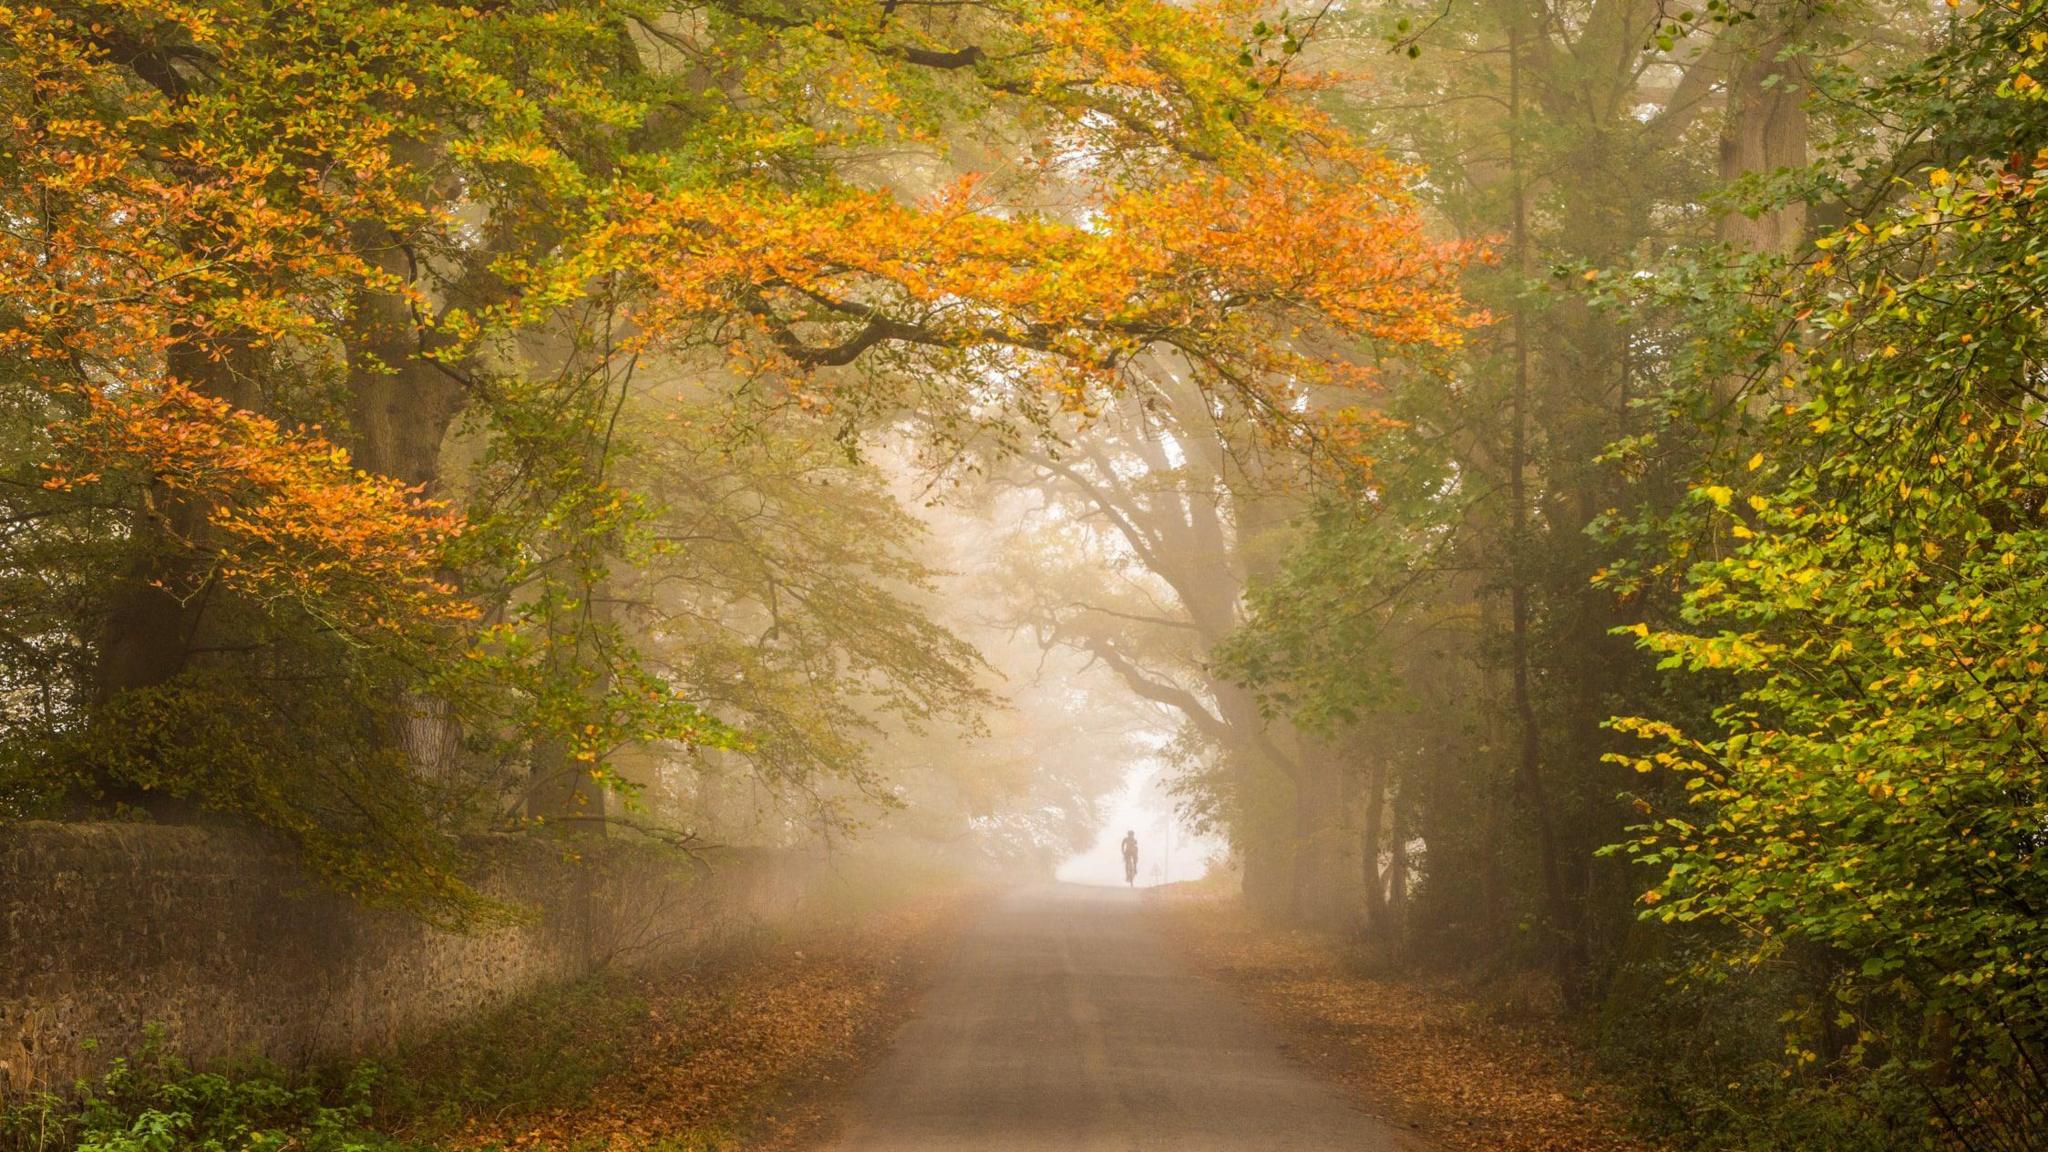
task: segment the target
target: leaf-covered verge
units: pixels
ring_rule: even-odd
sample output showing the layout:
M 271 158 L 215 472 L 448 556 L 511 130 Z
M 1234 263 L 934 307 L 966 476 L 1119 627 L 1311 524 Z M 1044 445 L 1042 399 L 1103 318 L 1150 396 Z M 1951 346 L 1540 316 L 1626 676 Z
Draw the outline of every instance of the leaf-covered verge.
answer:
M 884 1040 L 968 901 L 963 890 L 949 887 L 862 901 L 860 930 L 762 934 L 685 966 L 637 973 L 613 972 L 521 999 L 477 1021 L 369 1064 L 294 1072 L 266 1063 L 196 1073 L 155 1042 L 70 1098 L 42 1097 L 0 1115 L 0 1150 L 7 1152 L 452 1152 L 500 1149 L 696 1152 L 801 1147 L 827 1130 L 831 1094 L 859 1059 Z
M 1213 896 L 1187 896 L 1158 901 L 1153 910 L 1171 938 L 1196 966 L 1243 994 L 1290 1038 L 1289 1052 L 1342 1083 L 1381 1117 L 1419 1131 L 1432 1146 L 1454 1152 L 1638 1152 L 1655 1147 L 1628 1134 L 1625 1093 L 1619 1085 L 1592 1077 L 1589 1062 L 1554 1024 L 1549 1011 L 1524 996 L 1484 995 L 1450 977 L 1381 972 L 1337 938 L 1305 929 L 1278 933 L 1258 924 L 1237 902 Z

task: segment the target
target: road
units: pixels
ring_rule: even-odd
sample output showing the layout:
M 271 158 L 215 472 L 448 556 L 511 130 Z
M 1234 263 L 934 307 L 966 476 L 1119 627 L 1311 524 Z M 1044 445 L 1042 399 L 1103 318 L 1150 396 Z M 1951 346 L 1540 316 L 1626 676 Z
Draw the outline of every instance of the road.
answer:
M 1190 972 L 1148 924 L 1137 892 L 1063 885 L 1018 891 L 998 900 L 969 932 L 892 1046 L 858 1086 L 836 1152 L 1422 1152 L 1418 1142 L 1363 1113 L 1282 1053 L 1280 1040 L 1214 983 Z

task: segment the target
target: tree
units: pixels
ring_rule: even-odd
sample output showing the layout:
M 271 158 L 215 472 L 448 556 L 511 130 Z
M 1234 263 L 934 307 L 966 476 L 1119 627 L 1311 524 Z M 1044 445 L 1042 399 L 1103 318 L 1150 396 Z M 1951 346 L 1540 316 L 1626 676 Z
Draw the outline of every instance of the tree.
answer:
M 997 703 L 978 649 L 934 618 L 930 605 L 939 571 L 921 556 L 930 545 L 924 526 L 897 503 L 877 466 L 852 459 L 819 430 L 820 419 L 793 413 L 735 431 L 722 416 L 658 394 L 639 404 L 638 450 L 621 465 L 627 481 L 650 498 L 648 557 L 606 588 L 638 649 L 663 678 L 693 686 L 698 705 L 748 738 L 744 747 L 726 753 L 749 766 L 748 777 L 782 800 L 803 800 L 797 818 L 844 828 L 862 813 L 845 811 L 847 799 L 886 797 L 894 781 L 875 762 L 870 745 L 935 727 L 957 742 Z M 656 777 L 686 768 L 691 749 L 681 748 L 683 764 L 670 759 Z M 651 815 L 662 816 L 661 802 L 644 794 Z
M 1687 575 L 1682 624 L 1636 631 L 1668 666 L 1727 681 L 1733 698 L 1705 725 L 1682 728 L 1647 718 L 1622 722 L 1657 748 L 1628 760 L 1640 771 L 1680 774 L 1687 804 L 1663 809 L 1630 843 L 1631 855 L 1659 871 L 1643 914 L 1666 922 L 1717 921 L 1737 930 L 1727 949 L 1751 966 L 1805 947 L 1842 958 L 1793 1030 L 1793 1061 L 1875 1071 L 1918 1087 L 1957 1147 L 2040 1147 L 2048 991 L 2039 959 L 2048 943 L 2041 875 L 2044 780 L 2039 735 L 2041 397 L 2036 394 L 2042 309 L 2040 202 L 2048 183 L 2037 88 L 2028 79 L 2048 41 L 2039 4 L 1989 8 L 1948 49 L 1863 95 L 1928 136 L 1971 150 L 1898 185 L 1886 203 L 1816 242 L 1817 254 L 1767 281 L 1775 290 L 1757 316 L 1769 338 L 1749 387 L 1772 405 L 1745 445 L 1750 459 L 1698 484 L 1693 499 L 1712 515 L 1712 538 Z
M 1346 15 L 1356 43 L 1409 50 L 1396 60 L 1356 61 L 1368 79 L 1331 93 L 1334 113 L 1433 170 L 1428 208 L 1460 235 L 1489 238 L 1499 258 L 1471 274 L 1468 286 L 1493 317 L 1446 373 L 1398 373 L 1373 406 L 1400 428 L 1380 442 L 1371 480 L 1326 492 L 1294 554 L 1254 596 L 1246 629 L 1229 649 L 1237 672 L 1282 714 L 1331 728 L 1351 752 L 1350 776 L 1367 792 L 1395 787 L 1389 762 L 1434 766 L 1405 784 L 1415 824 L 1436 830 L 1422 895 L 1425 932 L 1455 923 L 1466 949 L 1500 949 L 1528 941 L 1575 996 L 1597 982 L 1591 957 L 1626 924 L 1602 889 L 1622 887 L 1590 864 L 1592 850 L 1626 822 L 1610 771 L 1601 767 L 1603 703 L 1628 690 L 1630 656 L 1606 631 L 1616 621 L 1609 595 L 1588 582 L 1610 559 L 1585 529 L 1636 491 L 1601 451 L 1632 432 L 1633 406 L 1655 366 L 1657 346 L 1586 303 L 1552 270 L 1608 267 L 1704 235 L 1699 207 L 1715 174 L 1689 145 L 1709 138 L 1729 50 L 1658 44 L 1655 6 L 1508 3 L 1451 7 L 1381 5 Z M 1404 712 L 1404 699 L 1455 700 L 1452 709 L 1423 719 Z M 1361 835 L 1378 837 L 1383 816 L 1360 821 Z
M 830 411 L 848 443 L 913 404 L 957 430 L 1101 405 L 1148 349 L 1172 348 L 1202 388 L 1281 428 L 1303 383 L 1359 379 L 1359 370 L 1304 351 L 1298 333 L 1398 347 L 1455 344 L 1467 319 L 1452 282 L 1464 252 L 1424 237 L 1400 167 L 1357 145 L 1297 98 L 1304 79 L 1285 44 L 1241 44 L 1248 11 L 1139 2 L 908 6 L 575 3 L 270 5 L 226 0 L 169 11 L 117 2 L 8 11 L 0 83 L 10 120 L 4 247 L 6 408 L 25 450 L 9 453 L 9 579 L 32 595 L 7 617 L 6 702 L 29 727 L 8 743 L 10 794 L 28 806 L 100 798 L 176 815 L 182 804 L 252 816 L 291 835 L 346 890 L 462 913 L 456 829 L 505 821 L 507 799 L 582 771 L 610 785 L 612 752 L 654 740 L 728 746 L 743 738 L 707 717 L 705 690 L 648 661 L 625 622 L 596 611 L 659 509 L 621 475 L 619 413 L 645 365 L 725 382 L 742 402 Z M 588 807 L 581 785 L 522 808 L 545 819 Z

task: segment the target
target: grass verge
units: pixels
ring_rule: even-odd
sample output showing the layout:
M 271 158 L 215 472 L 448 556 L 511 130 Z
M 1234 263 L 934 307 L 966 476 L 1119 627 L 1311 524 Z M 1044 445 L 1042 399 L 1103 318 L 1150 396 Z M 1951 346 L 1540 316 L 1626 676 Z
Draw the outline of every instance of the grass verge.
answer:
M 565 1152 L 764 1152 L 798 1147 L 826 1133 L 835 1089 L 889 1034 L 968 902 L 956 889 L 897 899 L 801 934 L 769 934 L 687 966 L 640 973 L 610 973 L 522 999 L 480 1020 L 400 1051 L 383 1063 L 291 1074 L 265 1063 L 194 1073 L 157 1043 L 119 1063 L 108 1076 L 65 1098 L 43 1097 L 0 1114 L 0 1152 L 468 1152 L 487 1149 L 561 1150 Z

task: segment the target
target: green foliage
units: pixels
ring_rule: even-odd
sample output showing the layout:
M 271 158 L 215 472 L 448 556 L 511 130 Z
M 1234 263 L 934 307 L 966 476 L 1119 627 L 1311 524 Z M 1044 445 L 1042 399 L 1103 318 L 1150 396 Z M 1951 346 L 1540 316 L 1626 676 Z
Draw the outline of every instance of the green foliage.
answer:
M 1363 492 L 1325 494 L 1304 518 L 1301 536 L 1273 577 L 1254 581 L 1247 598 L 1248 622 L 1212 654 L 1224 672 L 1260 693 L 1264 708 L 1326 735 L 1344 731 L 1372 710 L 1400 703 L 1396 647 L 1415 625 L 1414 608 L 1440 587 L 1439 564 L 1457 543 L 1451 528 L 1464 505 L 1449 477 L 1453 466 L 1422 437 L 1388 436 L 1381 442 L 1387 458 L 1376 462 L 1373 481 Z
M 2039 867 L 2048 821 L 2043 705 L 2048 391 L 2042 380 L 2047 23 L 2042 4 L 2021 0 L 1935 13 L 1907 6 L 1717 5 L 1628 27 L 1573 8 L 1383 6 L 1371 18 L 1396 50 L 1447 49 L 1388 66 L 1354 98 L 1356 114 L 1437 166 L 1432 189 L 1446 218 L 1480 231 L 1515 219 L 1514 183 L 1457 161 L 1478 154 L 1521 158 L 1524 253 L 1474 285 L 1502 322 L 1476 340 L 1448 396 L 1409 378 L 1389 390 L 1393 450 L 1427 444 L 1449 463 L 1434 489 L 1386 485 L 1316 505 L 1281 571 L 1254 586 L 1227 662 L 1276 712 L 1352 739 L 1366 763 L 1394 760 L 1426 841 L 1413 930 L 1470 932 L 1530 906 L 1527 838 L 1539 795 L 1501 785 L 1525 721 L 1563 834 L 1596 988 L 1599 1044 L 1662 1137 L 1711 1149 L 2039 1148 L 2048 1022 L 2048 890 Z M 1807 92 L 1795 165 L 1713 173 L 1714 128 L 1728 148 L 1744 125 L 1683 95 L 1705 81 L 1732 85 L 1748 51 L 1778 53 Z M 1517 370 L 1528 374 L 1527 536 L 1503 507 L 1511 424 L 1498 416 Z M 1710 224 L 1791 213 L 1813 230 L 1788 253 L 1711 244 Z M 1530 715 L 1505 708 L 1508 601 L 1528 597 Z M 1621 790 L 1645 824 L 1625 852 L 1657 878 L 1575 858 L 1623 832 Z M 1677 89 L 1613 89 L 1612 63 L 1635 50 Z M 1424 655 L 1452 620 L 1473 631 L 1470 646 Z M 1503 41 L 1519 42 L 1510 110 Z M 1486 954 L 1515 955 L 1499 934 Z
M 2028 77 L 2048 46 L 2048 8 L 2031 3 L 1983 12 L 1963 54 L 1945 53 L 1927 65 L 1951 80 L 1927 103 L 1928 86 L 1899 81 L 1878 92 L 1939 137 L 1958 119 L 1968 140 L 2002 120 L 2010 130 L 1991 154 L 1932 169 L 1879 210 L 1817 241 L 1818 257 L 1767 284 L 1783 345 L 1766 361 L 1739 467 L 1696 483 L 1692 499 L 1709 520 L 1687 578 L 1680 624 L 1635 630 L 1669 668 L 1724 681 L 1732 696 L 1706 727 L 1639 718 L 1616 722 L 1655 746 L 1623 759 L 1643 773 L 1675 772 L 1687 798 L 1638 831 L 1627 851 L 1659 872 L 1643 915 L 1667 923 L 1711 922 L 1733 928 L 1722 955 L 1750 967 L 1809 950 L 1827 958 L 1820 990 L 1787 1015 L 1787 1060 L 1915 1087 L 1960 1147 L 2036 1147 L 2047 1128 L 2048 880 L 2040 866 L 2048 828 L 2048 756 L 2043 755 L 2048 539 L 2039 492 L 2048 481 L 2047 400 L 2039 392 L 2048 235 L 2038 222 L 2048 184 L 2048 152 L 2036 152 L 2041 99 Z
M 408 1147 L 367 1128 L 378 1069 L 364 1064 L 333 1085 L 295 1082 L 274 1066 L 251 1065 L 224 1072 L 193 1072 L 163 1048 L 161 1036 L 153 1036 L 134 1057 L 117 1059 L 100 1081 L 78 1085 L 74 1098 L 39 1097 L 0 1113 L 0 1150 L 18 1152 L 403 1152 Z
M 836 446 L 815 421 L 794 417 L 733 427 L 715 411 L 682 404 L 672 411 L 647 414 L 639 431 L 644 447 L 621 470 L 659 503 L 647 521 L 651 554 L 638 573 L 621 575 L 618 587 L 636 605 L 626 619 L 661 674 L 696 687 L 696 699 L 746 738 L 738 754 L 756 780 L 812 799 L 813 815 L 843 819 L 831 791 L 886 792 L 871 759 L 870 746 L 888 730 L 938 724 L 951 734 L 975 729 L 980 711 L 992 705 L 979 652 L 933 618 L 929 602 L 937 570 L 919 556 L 926 539 L 922 525 L 895 501 L 880 470 Z
M 1596 1054 L 1602 1070 L 1629 1090 L 1635 1124 L 1665 1145 L 1723 1152 L 1904 1152 L 1925 1147 L 1930 1128 L 1926 1095 L 1901 1075 L 1844 1074 L 1840 1068 L 1785 1067 L 1788 1038 L 1825 1046 L 1826 1020 L 1817 1032 L 1787 1031 L 1787 1013 L 1809 1006 L 1824 993 L 1829 965 L 1819 951 L 1797 949 L 1771 963 L 1730 968 L 1719 950 L 1722 933 L 1682 933 L 1644 924 L 1634 939 L 1648 947 L 1621 967 L 1595 1020 Z

